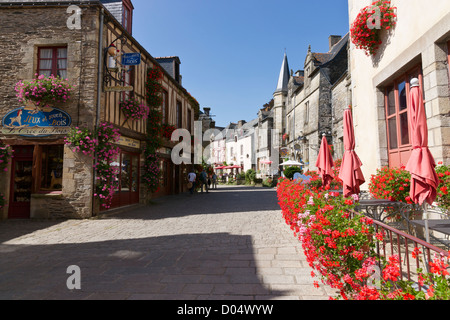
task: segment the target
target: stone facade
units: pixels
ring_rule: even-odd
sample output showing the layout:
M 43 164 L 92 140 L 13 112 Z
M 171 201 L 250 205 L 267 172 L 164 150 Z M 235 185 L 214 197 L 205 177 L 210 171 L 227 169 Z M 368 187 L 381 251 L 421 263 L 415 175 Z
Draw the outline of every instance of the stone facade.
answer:
M 22 106 L 16 97 L 15 84 L 20 80 L 32 80 L 38 70 L 38 56 L 39 48 L 54 47 L 67 47 L 67 80 L 75 89 L 69 102 L 54 107 L 65 111 L 71 118 L 73 127 L 95 129 L 100 122 L 107 122 L 118 128 L 123 139 L 117 143 L 122 159 L 130 159 L 129 170 L 129 188 L 134 194 L 130 196 L 124 191 L 124 200 L 120 192 L 115 194 L 114 206 L 122 206 L 134 204 L 145 204 L 150 198 L 186 191 L 184 180 L 187 170 L 186 166 L 176 166 L 171 162 L 170 153 L 175 143 L 164 140 L 164 144 L 159 151 L 164 184 L 158 193 L 150 194 L 139 176 L 143 169 L 143 149 L 146 137 L 146 119 L 136 120 L 125 119 L 124 115 L 120 108 L 120 101 L 127 98 L 124 92 L 117 92 L 108 87 L 120 85 L 124 83 L 105 82 L 106 69 L 103 64 L 99 66 L 99 50 L 102 50 L 101 56 L 105 59 L 106 50 L 113 42 L 122 53 L 141 53 L 141 64 L 133 67 L 129 74 L 134 96 L 140 102 L 144 102 L 146 97 L 146 70 L 159 64 L 128 32 L 114 16 L 100 3 L 77 3 L 81 11 L 80 28 L 70 29 L 67 24 L 68 19 L 73 13 L 67 13 L 68 1 L 50 1 L 44 5 L 23 6 L 19 1 L 12 5 L 0 4 L 0 17 L 2 24 L 0 55 L 0 69 L 4 75 L 0 89 L 0 118 L 4 117 L 7 113 Z M 32 161 L 33 165 L 33 189 L 30 199 L 30 218 L 89 218 L 98 214 L 100 210 L 100 203 L 94 195 L 94 180 L 93 159 L 72 151 L 64 142 L 65 134 L 54 135 L 43 137 L 30 137 L 0 133 L 0 140 L 16 148 L 24 146 L 33 147 Z M 166 96 L 166 122 L 193 131 L 195 112 L 191 96 L 169 73 L 162 69 L 163 75 L 162 83 Z M 42 160 L 40 152 L 48 145 L 63 147 L 61 191 L 53 192 L 41 192 L 39 171 Z M 0 174 L 0 193 L 4 194 L 7 204 L 0 212 L 0 219 L 7 219 L 11 213 L 9 201 L 11 197 L 10 186 L 15 179 L 10 164 L 9 171 Z M 120 41 L 121 34 L 126 37 L 128 41 Z M 102 33 L 100 35 L 100 22 L 103 18 Z M 99 69 L 102 74 L 98 79 Z M 101 93 L 97 92 L 100 85 Z
M 55 46 L 66 46 L 69 53 L 67 61 L 68 80 L 77 90 L 70 101 L 57 107 L 65 111 L 71 116 L 73 125 L 94 128 L 95 111 L 97 91 L 98 21 L 99 7 L 82 7 L 82 32 L 67 28 L 67 20 L 70 15 L 66 12 L 67 7 L 56 7 L 51 9 L 40 7 L 12 7 L 0 7 L 0 14 L 2 25 L 0 56 L 0 70 L 3 75 L 2 84 L 0 88 L 0 119 L 12 110 L 22 106 L 16 97 L 15 84 L 20 80 L 32 80 L 37 70 L 37 51 L 39 47 Z M 92 192 L 93 188 L 92 165 L 92 160 L 80 158 L 65 147 L 62 194 L 56 195 L 35 195 L 31 196 L 32 218 L 60 218 L 64 217 L 77 218 L 86 218 L 92 215 Z M 34 139 L 12 136 L 0 136 L 1 139 L 12 145 L 19 143 L 40 144 L 64 139 L 64 136 L 53 136 Z M 9 185 L 11 170 L 1 176 L 2 185 Z M 4 209 L 0 218 L 8 218 L 8 204 Z M 7 200 L 10 195 L 9 188 L 4 188 L 3 193 Z
M 348 35 L 343 37 L 337 36 L 330 36 L 330 50 L 326 53 L 316 53 L 308 49 L 303 70 L 299 70 L 295 74 L 291 71 L 287 87 L 284 91 L 284 98 L 278 90 L 274 95 L 279 107 L 275 115 L 274 122 L 282 127 L 283 135 L 286 134 L 285 138 L 280 140 L 280 144 L 290 149 L 290 160 L 303 161 L 305 170 L 316 170 L 315 166 L 323 134 L 327 136 L 328 142 L 335 147 L 339 147 L 342 139 L 342 112 L 349 105 L 348 70 Z M 337 152 L 334 156 L 340 156 Z
M 414 0 L 406 2 L 399 0 L 392 0 L 392 6 L 397 7 L 397 23 L 392 32 L 382 32 L 382 45 L 375 55 L 366 56 L 364 52 L 355 48 L 354 44 L 350 43 L 350 69 L 352 76 L 353 111 L 356 141 L 356 151 L 363 164 L 362 171 L 367 180 L 379 168 L 386 165 L 397 167 L 408 162 L 411 145 L 405 144 L 402 148 L 403 153 L 399 159 L 396 154 L 397 150 L 388 146 L 389 139 L 392 135 L 388 133 L 386 115 L 386 90 L 404 80 L 408 88 L 412 76 L 419 76 L 424 95 L 424 99 L 427 118 L 429 148 L 436 161 L 450 165 L 450 121 L 449 76 L 450 2 L 437 0 L 424 1 Z M 367 5 L 356 0 L 348 0 L 350 25 L 361 9 Z M 367 182 L 362 188 L 368 188 Z

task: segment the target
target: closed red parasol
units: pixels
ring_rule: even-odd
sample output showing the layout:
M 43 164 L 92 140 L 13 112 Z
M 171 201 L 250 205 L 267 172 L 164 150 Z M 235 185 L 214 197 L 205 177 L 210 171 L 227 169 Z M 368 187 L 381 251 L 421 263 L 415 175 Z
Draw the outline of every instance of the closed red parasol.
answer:
M 361 170 L 362 163 L 355 151 L 355 140 L 352 116 L 350 107 L 344 111 L 344 146 L 345 150 L 340 171 L 339 177 L 343 182 L 343 192 L 345 197 L 360 193 L 360 186 L 365 183 L 365 180 Z

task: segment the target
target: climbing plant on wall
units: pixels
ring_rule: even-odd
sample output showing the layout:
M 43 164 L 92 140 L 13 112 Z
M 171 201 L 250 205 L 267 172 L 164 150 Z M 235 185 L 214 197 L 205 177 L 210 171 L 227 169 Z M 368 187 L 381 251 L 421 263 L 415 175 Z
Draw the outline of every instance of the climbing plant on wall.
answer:
M 160 180 L 160 174 L 159 159 L 157 153 L 161 145 L 162 131 L 162 115 L 159 107 L 162 105 L 162 85 L 163 73 L 159 67 L 156 66 L 147 70 L 146 91 L 146 99 L 149 110 L 147 121 L 147 126 L 146 143 L 144 151 L 144 159 L 142 176 L 142 180 L 146 185 L 149 192 L 157 192 Z

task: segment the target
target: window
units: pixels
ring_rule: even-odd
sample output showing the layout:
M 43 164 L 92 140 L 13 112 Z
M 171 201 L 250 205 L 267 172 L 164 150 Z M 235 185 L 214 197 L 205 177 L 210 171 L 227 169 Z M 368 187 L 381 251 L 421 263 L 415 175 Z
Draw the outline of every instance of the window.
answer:
M 134 66 L 129 66 L 130 70 L 129 68 L 128 71 L 124 72 L 123 78 L 124 86 L 130 86 L 134 87 L 135 79 L 135 71 Z M 134 97 L 134 91 L 124 91 L 123 94 L 122 99 L 125 100 L 130 99 Z
M 165 90 L 163 90 L 162 95 L 162 119 L 163 123 L 168 124 L 168 92 Z
M 305 107 L 304 122 L 304 124 L 307 124 L 309 121 L 309 102 L 310 101 L 306 102 Z
M 176 119 L 178 129 L 183 127 L 182 120 L 182 103 L 179 101 L 177 101 L 176 112 Z
M 450 89 L 450 41 L 447 42 L 448 58 L 448 70 L 449 78 L 449 82 L 448 87 L 449 85 L 449 91 Z
M 188 109 L 187 120 L 187 129 L 190 131 L 192 131 L 192 113 L 191 109 Z
M 409 159 L 411 152 L 410 133 L 408 119 L 408 98 L 410 90 L 410 80 L 415 77 L 418 78 L 420 83 L 422 83 L 422 79 L 420 67 L 416 67 L 399 78 L 386 88 L 385 93 L 385 106 L 386 118 L 387 138 L 389 154 L 389 165 L 392 167 L 398 167 L 406 164 Z
M 122 24 L 125 29 L 131 34 L 132 34 L 132 17 L 133 7 L 131 3 L 131 1 L 124 1 L 123 3 Z
M 50 76 L 51 75 L 65 79 L 67 78 L 67 47 L 42 47 L 38 49 L 38 66 L 37 73 L 40 75 Z
M 41 170 L 40 179 L 40 191 L 46 192 L 47 191 L 62 191 L 63 160 L 64 156 L 64 145 L 46 145 L 44 146 L 40 146 L 40 166 Z

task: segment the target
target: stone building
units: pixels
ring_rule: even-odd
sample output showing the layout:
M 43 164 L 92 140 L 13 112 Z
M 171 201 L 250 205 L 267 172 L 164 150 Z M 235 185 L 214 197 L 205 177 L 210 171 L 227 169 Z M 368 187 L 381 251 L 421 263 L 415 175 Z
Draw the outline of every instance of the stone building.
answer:
M 280 110 L 274 107 L 275 100 L 267 104 L 258 111 L 257 126 L 255 131 L 256 157 L 256 169 L 259 178 L 266 176 L 276 175 L 278 173 L 279 155 L 279 146 L 277 143 L 278 133 L 282 130 L 278 127 L 276 127 L 276 122 L 275 113 Z
M 173 143 L 166 140 L 159 150 L 160 167 L 163 172 L 159 194 L 149 194 L 141 178 L 144 163 L 143 150 L 146 140 L 147 127 L 146 119 L 134 120 L 126 118 L 119 103 L 132 97 L 145 104 L 147 69 L 161 65 L 133 37 L 131 33 L 133 7 L 130 0 L 116 1 L 10 1 L 0 1 L 0 19 L 2 23 L 0 54 L 0 69 L 3 75 L 0 90 L 0 116 L 3 120 L 0 129 L 0 140 L 14 149 L 14 157 L 10 162 L 6 172 L 0 173 L 0 192 L 6 200 L 6 206 L 0 210 L 0 219 L 18 218 L 88 218 L 97 215 L 101 209 L 98 198 L 94 197 L 96 181 L 93 158 L 73 151 L 64 141 L 71 128 L 78 127 L 94 130 L 103 122 L 113 125 L 120 133 L 121 137 L 116 145 L 121 148 L 117 161 L 119 169 L 114 179 L 120 182 L 114 193 L 112 207 L 121 207 L 146 203 L 151 197 L 184 191 L 183 177 L 187 169 L 183 166 L 176 166 L 169 160 Z M 36 106 L 24 105 L 16 98 L 15 85 L 21 80 L 32 80 L 37 75 L 48 75 L 53 74 L 67 79 L 74 89 L 68 102 L 52 106 L 51 110 L 38 110 Z M 163 69 L 163 86 L 164 90 L 162 111 L 166 122 L 192 131 L 195 109 L 192 98 L 176 79 Z M 140 63 L 128 66 L 116 55 L 117 49 L 122 54 L 140 54 Z M 42 125 L 38 122 L 51 117 L 65 120 Z M 36 126 L 28 125 L 28 120 L 33 120 Z
M 343 37 L 339 36 L 329 36 L 329 51 L 325 53 L 313 52 L 309 46 L 303 69 L 293 73 L 289 68 L 286 53 L 284 57 L 277 87 L 274 96 L 274 119 L 275 127 L 279 132 L 278 140 L 282 150 L 292 160 L 303 161 L 305 170 L 316 170 L 315 166 L 323 134 L 327 135 L 328 143 L 336 150 L 334 157 L 342 156 L 342 119 L 343 109 L 351 103 L 351 97 L 349 90 L 348 57 L 348 34 Z
M 410 142 L 407 105 L 410 82 L 413 77 L 418 78 L 423 93 L 428 124 L 428 138 L 429 148 L 436 161 L 450 165 L 450 101 L 449 97 L 450 27 L 450 2 L 437 0 L 424 1 L 418 0 L 405 1 L 391 0 L 392 6 L 397 7 L 397 24 L 391 31 L 381 30 L 382 44 L 375 54 L 367 55 L 352 43 L 350 53 L 351 88 L 353 99 L 353 111 L 356 141 L 356 151 L 363 164 L 362 169 L 367 181 L 381 166 L 397 167 L 408 162 L 412 147 Z M 348 0 L 350 26 L 362 8 L 368 5 L 356 0 Z M 367 184 L 362 187 L 368 188 Z

